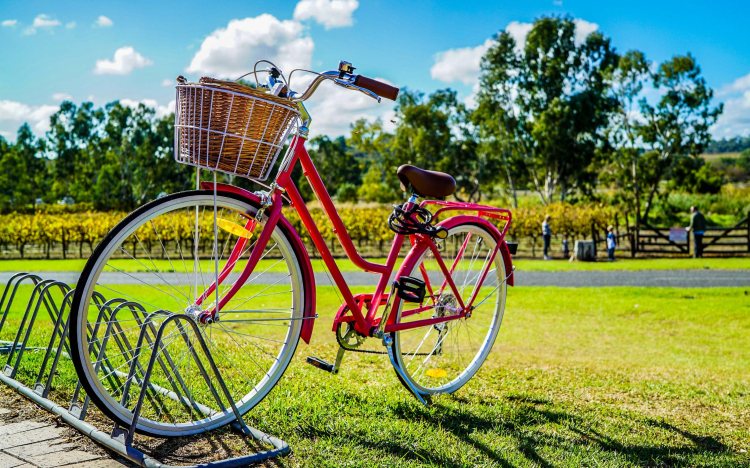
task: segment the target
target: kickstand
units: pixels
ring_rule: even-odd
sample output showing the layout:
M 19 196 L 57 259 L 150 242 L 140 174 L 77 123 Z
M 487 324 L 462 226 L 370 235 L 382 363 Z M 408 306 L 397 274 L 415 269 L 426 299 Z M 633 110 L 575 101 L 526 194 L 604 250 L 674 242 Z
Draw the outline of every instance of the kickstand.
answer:
M 392 365 L 401 378 L 402 381 L 416 398 L 426 407 L 429 407 L 429 405 L 425 400 L 422 395 L 410 382 L 407 378 L 404 373 L 395 360 L 392 346 L 393 340 L 390 335 L 385 335 L 383 338 L 383 343 L 387 350 L 388 355 Z

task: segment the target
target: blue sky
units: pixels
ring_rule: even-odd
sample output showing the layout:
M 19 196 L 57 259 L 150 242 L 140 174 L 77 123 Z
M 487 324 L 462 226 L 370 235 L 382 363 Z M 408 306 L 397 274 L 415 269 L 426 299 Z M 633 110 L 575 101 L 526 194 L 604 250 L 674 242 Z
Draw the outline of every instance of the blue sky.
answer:
M 528 24 L 541 15 L 569 15 L 578 20 L 580 34 L 597 29 L 608 35 L 618 50 L 640 49 L 655 63 L 689 51 L 696 56 L 709 85 L 716 89 L 716 102 L 725 102 L 725 114 L 714 129 L 715 137 L 750 134 L 750 1 L 641 1 L 617 2 L 557 0 L 448 2 L 364 0 L 238 1 L 63 1 L 0 1 L 0 135 L 13 140 L 18 126 L 26 120 L 40 136 L 46 129 L 48 118 L 65 98 L 78 103 L 90 99 L 98 106 L 117 99 L 133 105 L 141 101 L 167 113 L 174 98 L 173 79 L 181 73 L 192 80 L 200 76 L 231 77 L 251 69 L 255 59 L 272 57 L 285 69 L 302 66 L 320 71 L 335 68 L 339 60 L 350 60 L 360 73 L 428 93 L 447 86 L 459 91 L 460 97 L 470 103 L 478 72 L 478 60 L 492 35 L 506 29 L 521 38 Z M 348 124 L 358 117 L 393 119 L 392 103 L 377 104 L 365 96 L 324 86 L 309 107 L 314 119 L 312 131 L 334 136 L 347 133 Z

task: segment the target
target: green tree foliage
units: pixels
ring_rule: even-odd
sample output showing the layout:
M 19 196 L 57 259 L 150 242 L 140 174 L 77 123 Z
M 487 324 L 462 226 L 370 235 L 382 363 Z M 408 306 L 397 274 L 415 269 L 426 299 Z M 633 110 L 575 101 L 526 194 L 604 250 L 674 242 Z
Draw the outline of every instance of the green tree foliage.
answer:
M 310 140 L 308 151 L 324 184 L 331 195 L 337 194 L 340 188 L 346 184 L 359 186 L 362 178 L 359 162 L 347 145 L 346 139 L 342 137 L 332 140 L 325 136 L 319 136 Z M 312 190 L 305 180 L 304 175 L 300 174 L 298 180 L 302 195 L 307 199 L 313 199 Z
M 400 94 L 396 110 L 398 123 L 392 145 L 390 169 L 394 171 L 402 164 L 410 164 L 429 169 L 450 173 L 457 181 L 459 189 L 455 197 L 459 199 L 466 198 L 473 201 L 480 199 L 482 189 L 494 181 L 493 171 L 483 171 L 483 165 L 477 155 L 477 144 L 469 124 L 471 115 L 464 104 L 459 102 L 455 91 L 447 90 L 437 90 L 425 99 L 422 93 L 405 90 Z
M 676 158 L 672 168 L 669 184 L 669 188 L 677 191 L 698 194 L 716 194 L 720 192 L 723 182 L 721 174 L 714 171 L 703 159 L 688 156 Z
M 36 140 L 27 125 L 21 126 L 15 145 L 0 139 L 0 163 L 4 169 L 0 177 L 0 209 L 5 211 L 32 208 L 38 198 L 49 204 L 68 197 L 79 203 L 88 203 L 100 210 L 130 210 L 143 203 L 157 197 L 159 193 L 179 191 L 192 187 L 191 168 L 175 163 L 172 154 L 174 139 L 174 115 L 156 119 L 153 110 L 141 105 L 136 110 L 115 102 L 97 110 L 90 102 L 78 106 L 66 101 L 50 119 L 50 129 L 44 139 Z
M 362 201 L 385 203 L 398 201 L 403 199 L 403 195 L 398 186 L 399 184 L 396 175 L 398 164 L 393 152 L 394 135 L 383 130 L 383 123 L 379 120 L 372 122 L 361 119 L 352 124 L 350 137 L 347 144 L 360 162 L 364 173 L 361 184 L 358 189 L 358 196 Z
M 644 158 L 648 161 L 641 174 L 648 190 L 640 221 L 647 221 L 654 197 L 662 181 L 678 156 L 698 157 L 710 140 L 709 129 L 723 110 L 722 103 L 712 109 L 710 102 L 714 94 L 701 75 L 701 69 L 692 55 L 688 54 L 683 56 L 676 56 L 662 63 L 652 77 L 654 87 L 662 93 L 662 97 L 657 104 L 652 106 L 645 98 L 640 100 L 640 108 L 644 121 L 639 127 L 639 134 L 644 144 Z
M 478 98 L 479 108 L 476 120 L 487 149 L 501 154 L 510 186 L 514 186 L 511 165 L 527 170 L 534 187 L 543 203 L 548 204 L 558 192 L 561 200 L 575 189 L 586 193 L 596 180 L 595 163 L 604 140 L 603 134 L 614 106 L 613 98 L 608 95 L 609 82 L 607 78 L 618 61 L 609 39 L 598 32 L 591 33 L 581 45 L 575 44 L 575 24 L 571 18 L 543 17 L 535 22 L 523 45 L 517 45 L 508 32 L 500 32 L 482 62 L 482 74 Z
M 616 106 L 611 116 L 610 125 L 606 133 L 608 137 L 609 148 L 612 154 L 613 178 L 619 183 L 621 197 L 635 214 L 636 220 L 640 220 L 641 195 L 647 188 L 640 174 L 647 169 L 648 158 L 643 158 L 643 151 L 639 130 L 639 122 L 636 116 L 640 96 L 644 86 L 650 78 L 650 63 L 642 52 L 633 49 L 620 57 L 612 76 L 612 93 L 616 101 Z
M 0 177 L 0 207 L 13 210 L 20 209 L 28 205 L 33 206 L 37 198 L 44 194 L 45 178 L 41 175 L 45 170 L 46 160 L 38 155 L 42 148 L 42 143 L 36 140 L 28 125 L 24 124 L 19 129 L 15 146 L 8 144 L 6 140 L 0 137 Z
M 309 142 L 308 150 L 329 193 L 339 201 L 394 202 L 405 200 L 395 172 L 402 163 L 450 173 L 459 183 L 455 199 L 475 201 L 496 197 L 499 187 L 508 194 L 514 207 L 518 207 L 516 191 L 530 189 L 537 193 L 543 205 L 585 197 L 596 198 L 598 183 L 616 187 L 619 201 L 626 205 L 639 223 L 647 221 L 656 196 L 679 190 L 698 193 L 714 193 L 723 180 L 745 182 L 750 172 L 750 154 L 705 165 L 698 157 L 710 144 L 709 129 L 723 108 L 711 106 L 712 90 L 707 87 L 694 56 L 675 56 L 655 69 L 641 51 L 631 51 L 619 56 L 607 37 L 597 31 L 576 42 L 576 23 L 569 17 L 541 17 L 520 45 L 505 30 L 496 35 L 482 62 L 475 108 L 469 108 L 450 88 L 427 94 L 403 88 L 397 101 L 393 132 L 385 129 L 382 121 L 355 121 L 347 138 L 316 137 Z M 99 210 L 130 210 L 165 193 L 193 188 L 195 169 L 173 161 L 174 115 L 157 118 L 153 110 L 141 105 L 135 109 L 115 102 L 98 109 L 93 104 L 64 102 L 50 120 L 50 129 L 44 138 L 36 139 L 27 125 L 20 129 L 15 145 L 0 138 L 0 211 L 33 209 L 38 197 L 50 204 L 68 197 Z M 298 163 L 292 175 L 306 201 L 314 198 Z M 219 180 L 254 190 L 253 181 L 218 173 Z M 714 147 L 743 146 L 746 140 L 738 138 L 717 143 Z M 658 98 L 644 99 L 645 85 L 654 85 Z M 205 170 L 202 179 L 212 179 L 215 175 Z
M 742 137 L 738 136 L 733 138 L 719 140 L 710 142 L 706 149 L 706 153 L 717 154 L 731 152 L 737 152 L 750 151 L 750 137 Z

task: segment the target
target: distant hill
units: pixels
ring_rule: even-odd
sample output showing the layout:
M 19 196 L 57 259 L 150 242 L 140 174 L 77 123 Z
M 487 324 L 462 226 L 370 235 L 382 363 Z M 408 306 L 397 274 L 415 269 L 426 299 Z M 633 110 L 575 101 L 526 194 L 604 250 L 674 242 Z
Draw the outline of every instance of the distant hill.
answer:
M 705 152 L 709 154 L 728 153 L 738 153 L 750 148 L 750 137 L 745 138 L 741 137 L 735 137 L 735 138 L 712 141 L 707 147 Z

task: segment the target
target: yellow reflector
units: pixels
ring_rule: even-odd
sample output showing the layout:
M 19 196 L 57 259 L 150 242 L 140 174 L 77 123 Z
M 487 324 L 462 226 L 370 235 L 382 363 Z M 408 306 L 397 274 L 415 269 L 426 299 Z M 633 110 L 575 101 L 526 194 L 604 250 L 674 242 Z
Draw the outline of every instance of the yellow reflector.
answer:
M 424 373 L 428 376 L 434 378 L 441 378 L 446 377 L 447 373 L 445 370 L 441 369 L 429 369 Z
M 219 218 L 217 222 L 218 227 L 236 236 L 248 239 L 252 238 L 252 232 L 246 229 L 242 226 L 231 221 Z

